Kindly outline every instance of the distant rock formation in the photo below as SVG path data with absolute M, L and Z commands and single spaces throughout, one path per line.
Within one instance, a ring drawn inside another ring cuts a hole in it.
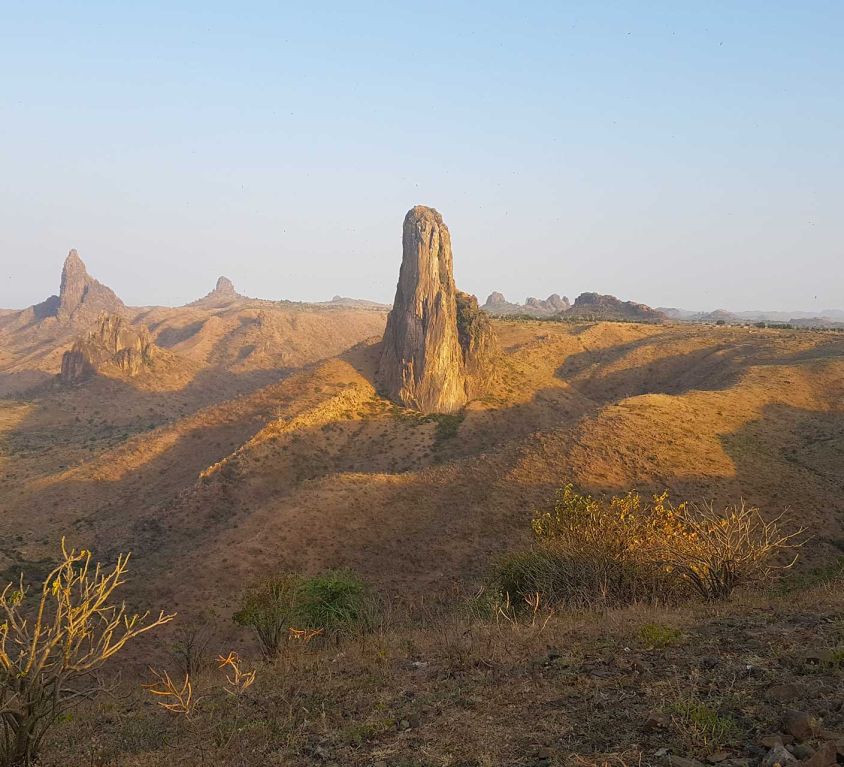
M 498 316 L 526 315 L 537 317 L 548 317 L 568 309 L 570 304 L 567 297 L 562 297 L 558 294 L 552 294 L 544 300 L 533 297 L 527 297 L 525 304 L 509 303 L 501 292 L 492 292 L 481 308 L 487 313 Z
M 378 302 L 365 299 L 358 299 L 336 295 L 329 301 L 321 302 L 317 305 L 344 308 L 352 308 L 369 309 L 381 311 L 388 311 L 391 307 Z
M 59 376 L 61 382 L 67 384 L 75 384 L 90 378 L 98 373 L 112 371 L 128 377 L 135 376 L 143 370 L 151 365 L 157 351 L 146 328 L 137 329 L 132 326 L 121 316 L 113 314 L 104 314 L 99 319 L 95 329 L 75 342 L 72 348 L 64 353 Z
M 406 214 L 403 227 L 403 255 L 394 304 L 388 316 L 378 374 L 379 380 L 388 397 L 401 404 L 425 412 L 449 413 L 460 409 L 480 388 L 479 370 L 489 367 L 495 344 L 488 319 L 480 314 L 475 297 L 457 293 L 454 282 L 450 233 L 440 214 L 432 208 L 417 205 Z
M 233 282 L 228 278 L 224 276 L 220 276 L 217 281 L 214 289 L 202 298 L 195 301 L 190 305 L 207 305 L 212 306 L 228 304 L 244 298 L 245 297 L 236 292 Z
M 629 301 L 622 301 L 614 296 L 587 292 L 578 296 L 571 308 L 563 313 L 563 317 L 595 321 L 606 320 L 622 320 L 638 322 L 661 322 L 666 319 L 666 315 L 646 305 Z
M 125 306 L 113 291 L 90 276 L 76 250 L 71 249 L 65 261 L 62 272 L 60 291 L 57 302 L 53 296 L 38 306 L 42 314 L 54 306 L 56 317 L 62 321 L 89 321 L 102 312 L 119 313 L 125 310 Z

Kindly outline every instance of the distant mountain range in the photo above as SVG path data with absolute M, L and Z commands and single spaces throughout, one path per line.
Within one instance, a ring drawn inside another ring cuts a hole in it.
M 733 312 L 725 310 L 717 310 L 709 312 L 699 312 L 686 310 L 678 308 L 661 307 L 657 309 L 670 319 L 691 322 L 717 322 L 721 321 L 728 324 L 741 324 L 749 322 L 764 322 L 789 324 L 799 327 L 844 327 L 844 310 L 834 309 L 827 309 L 817 312 L 795 311 L 764 311 L 756 310 Z

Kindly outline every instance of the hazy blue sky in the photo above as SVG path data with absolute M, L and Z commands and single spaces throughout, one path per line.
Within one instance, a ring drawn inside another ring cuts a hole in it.
M 92 273 L 133 304 L 184 303 L 211 289 L 218 274 L 228 274 L 242 292 L 266 298 L 325 299 L 336 293 L 392 301 L 400 259 L 402 215 L 417 202 L 438 207 L 452 231 L 458 285 L 484 298 L 494 288 L 514 299 L 596 290 L 649 303 L 689 307 L 816 309 L 844 306 L 844 2 L 824 2 L 548 2 L 382 3 L 42 2 L 0 0 L 0 307 L 26 306 L 57 290 L 60 266 L 69 248 L 76 247 Z

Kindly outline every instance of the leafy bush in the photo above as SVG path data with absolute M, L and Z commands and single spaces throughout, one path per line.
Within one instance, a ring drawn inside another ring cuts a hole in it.
M 299 619 L 302 624 L 300 628 L 321 630 L 327 634 L 342 634 L 363 626 L 371 615 L 368 611 L 371 604 L 371 598 L 365 583 L 354 573 L 347 570 L 332 570 L 302 581 L 300 586 Z
M 276 656 L 291 636 L 339 636 L 366 626 L 374 611 L 374 601 L 365 583 L 355 574 L 347 570 L 331 570 L 308 578 L 293 574 L 282 575 L 263 582 L 245 594 L 242 608 L 233 616 L 236 623 L 254 629 L 265 656 Z
M 742 504 L 717 513 L 711 505 L 671 504 L 667 492 L 646 500 L 634 491 L 605 500 L 579 493 L 569 484 L 558 492 L 553 509 L 536 517 L 531 524 L 537 541 L 530 550 L 509 555 L 499 562 L 494 578 L 497 589 L 521 602 L 529 594 L 541 594 L 544 601 L 583 606 L 630 603 L 636 601 L 675 601 L 696 592 L 707 600 L 728 598 L 736 587 L 763 580 L 778 569 L 790 567 L 794 560 L 783 565 L 777 560 L 782 554 L 798 547 L 797 537 L 803 532 L 782 533 L 777 519 L 767 523 L 756 508 Z

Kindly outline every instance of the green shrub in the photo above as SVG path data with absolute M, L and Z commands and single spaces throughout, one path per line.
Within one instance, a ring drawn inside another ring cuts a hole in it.
M 368 589 L 362 580 L 353 572 L 346 570 L 333 570 L 302 581 L 299 590 L 298 618 L 302 624 L 299 628 L 320 629 L 327 634 L 343 634 L 364 626 L 371 617 L 372 600 Z
M 276 656 L 288 638 L 290 628 L 295 626 L 297 615 L 298 592 L 301 584 L 301 576 L 288 574 L 268 579 L 249 590 L 244 596 L 241 608 L 234 614 L 233 619 L 238 625 L 251 628 L 255 631 L 261 649 L 266 657 Z
M 367 586 L 356 574 L 346 570 L 330 570 L 312 577 L 290 574 L 281 575 L 262 582 L 245 594 L 241 608 L 232 617 L 238 625 L 254 629 L 264 656 L 272 657 L 278 654 L 293 632 L 313 630 L 323 636 L 336 636 L 367 627 L 375 612 L 374 600 Z

